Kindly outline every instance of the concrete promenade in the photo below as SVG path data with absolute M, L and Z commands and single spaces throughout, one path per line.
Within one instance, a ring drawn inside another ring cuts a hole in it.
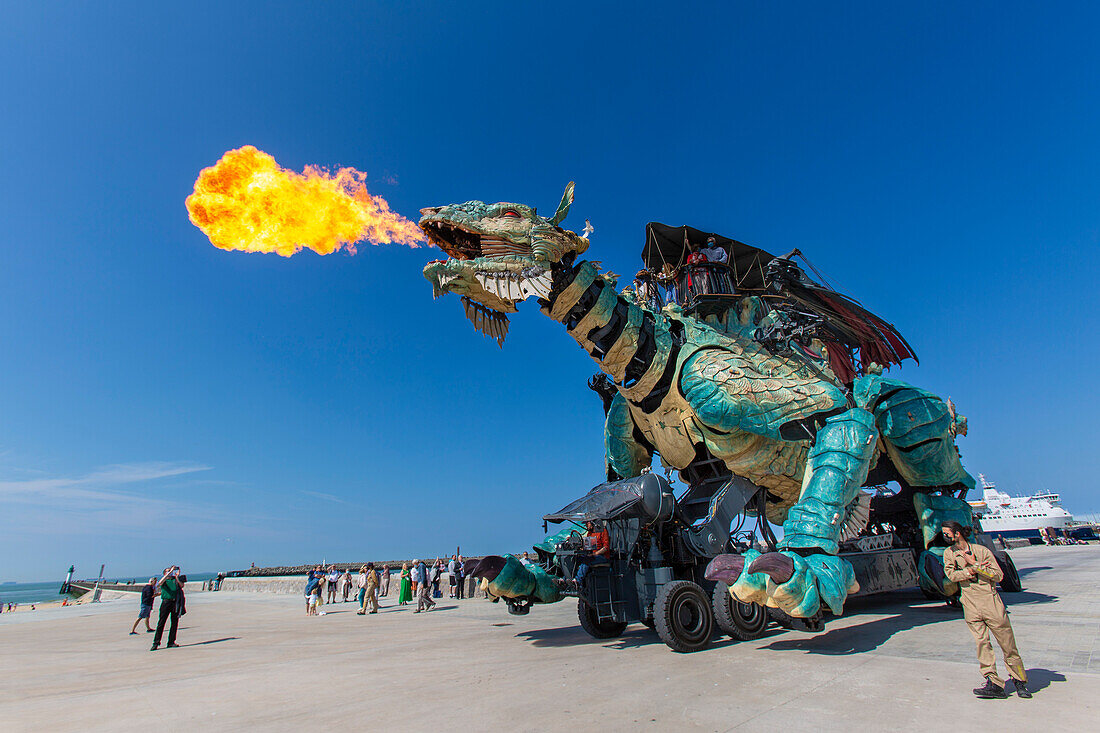
M 961 724 L 965 730 L 1097 730 L 1100 722 L 1100 545 L 1081 547 L 1034 547 L 1012 551 L 1026 589 L 1005 596 L 1036 697 L 1031 700 L 976 700 L 969 691 L 980 682 L 971 636 L 958 613 L 909 591 L 859 600 L 818 636 L 772 629 L 766 638 L 737 644 L 724 639 L 707 651 L 684 656 L 669 651 L 650 630 L 634 624 L 621 639 L 597 642 L 578 629 L 574 602 L 536 608 L 526 617 L 509 616 L 501 603 L 439 599 L 437 611 L 414 616 L 412 606 L 393 608 L 391 596 L 379 615 L 360 617 L 350 603 L 325 606 L 328 616 L 306 618 L 299 597 L 234 592 L 193 594 L 180 633 L 181 648 L 148 652 L 152 635 L 126 636 L 138 608 L 132 599 L 0 616 L 0 728 L 6 731 L 229 730 L 305 731 L 330 729 L 433 730 L 450 728 L 528 730 L 655 730 L 822 731 L 933 730 Z

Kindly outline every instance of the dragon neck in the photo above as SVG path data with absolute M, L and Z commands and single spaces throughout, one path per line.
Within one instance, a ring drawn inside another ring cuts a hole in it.
M 614 281 L 599 273 L 593 264 L 583 261 L 573 267 L 563 266 L 555 270 L 553 288 L 541 312 L 563 324 L 572 338 L 586 350 L 602 371 L 612 379 L 616 388 L 626 399 L 645 412 L 655 410 L 670 388 L 674 375 L 679 347 L 684 339 L 670 327 L 668 321 L 637 305 L 616 291 Z

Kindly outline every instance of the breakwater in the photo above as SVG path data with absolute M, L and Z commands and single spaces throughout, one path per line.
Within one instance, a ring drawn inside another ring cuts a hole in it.
M 100 590 L 105 591 L 118 591 L 139 593 L 144 584 L 119 583 L 99 583 Z M 71 581 L 69 589 L 69 594 L 73 596 L 80 596 L 94 589 L 96 585 L 96 581 Z
M 305 579 L 303 575 L 235 577 L 227 577 L 220 582 L 219 591 L 230 591 L 281 594 L 304 595 Z M 485 596 L 483 592 L 479 590 L 477 582 L 473 577 L 463 579 L 464 593 L 468 598 Z M 400 580 L 398 574 L 394 572 L 389 587 L 389 596 L 397 597 L 400 586 Z M 449 580 L 445 573 L 440 582 L 440 589 L 446 595 L 449 591 Z
M 225 573 L 225 578 L 246 578 L 275 577 L 305 575 L 322 563 L 310 563 L 296 566 L 279 566 L 257 567 Z M 411 568 L 415 561 L 414 559 L 400 559 L 398 560 L 380 561 L 376 560 L 348 563 L 324 563 L 325 568 L 331 567 L 341 572 L 346 570 L 354 574 L 368 562 L 373 562 L 378 570 L 389 566 L 392 572 L 399 572 L 402 565 L 407 563 Z M 440 558 L 446 565 L 450 557 L 434 558 L 425 556 L 419 559 L 428 564 Z M 463 557 L 466 563 L 473 563 L 481 559 L 480 556 Z

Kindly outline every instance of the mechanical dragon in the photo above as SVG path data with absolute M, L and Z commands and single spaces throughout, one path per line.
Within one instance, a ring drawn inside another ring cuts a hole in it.
M 975 483 L 962 466 L 954 439 L 966 433 L 966 420 L 938 396 L 883 374 L 883 366 L 913 354 L 889 325 L 877 320 L 881 340 L 897 348 L 855 368 L 840 368 L 826 328 L 811 338 L 784 327 L 791 292 L 809 292 L 815 284 L 784 258 L 774 258 L 768 267 L 776 275 L 770 291 L 738 290 L 719 311 L 690 314 L 674 302 L 657 309 L 630 286 L 618 292 L 615 276 L 578 257 L 589 248 L 588 238 L 560 227 L 574 201 L 571 182 L 554 214 L 545 218 L 525 204 L 469 202 L 421 209 L 420 228 L 450 258 L 427 264 L 423 273 L 437 295 L 459 294 L 475 327 L 503 344 L 510 314 L 522 300 L 535 297 L 543 314 L 560 323 L 606 376 L 605 462 L 609 479 L 636 477 L 649 471 L 655 454 L 689 483 L 707 467 L 716 465 L 766 490 L 766 503 L 757 510 L 784 529 L 775 551 L 718 554 L 707 569 L 707 578 L 726 582 L 734 599 L 778 609 L 796 619 L 819 618 L 826 609 L 840 615 L 848 595 L 859 590 L 851 564 L 839 556 L 840 545 L 876 521 L 867 488 L 895 481 L 903 488 L 892 503 L 917 516 L 921 553 L 916 567 L 924 591 L 949 598 L 958 590 L 942 575 L 942 548 L 935 541 L 943 520 L 972 524 L 970 506 L 961 498 Z M 510 556 L 482 564 L 481 573 L 489 593 L 505 599 L 523 595 L 535 602 L 557 602 L 562 594 L 542 567 L 522 565 Z M 856 312 L 854 300 L 833 312 Z M 834 305 L 844 296 L 828 291 Z M 883 353 L 866 347 L 864 357 Z

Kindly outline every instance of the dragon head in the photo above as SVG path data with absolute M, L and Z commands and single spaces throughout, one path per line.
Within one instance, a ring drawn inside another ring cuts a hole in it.
M 554 215 L 548 218 L 538 215 L 534 207 L 513 203 L 486 203 L 478 201 L 422 209 L 419 224 L 430 241 L 446 253 L 450 259 L 431 262 L 423 270 L 424 277 L 432 283 L 435 297 L 450 292 L 462 296 L 468 316 L 478 329 L 496 338 L 502 345 L 507 324 L 506 313 L 516 312 L 518 303 L 533 295 L 545 298 L 550 294 L 553 267 L 569 256 L 583 253 L 588 247 L 588 240 L 560 227 L 573 201 L 574 183 L 570 182 Z

